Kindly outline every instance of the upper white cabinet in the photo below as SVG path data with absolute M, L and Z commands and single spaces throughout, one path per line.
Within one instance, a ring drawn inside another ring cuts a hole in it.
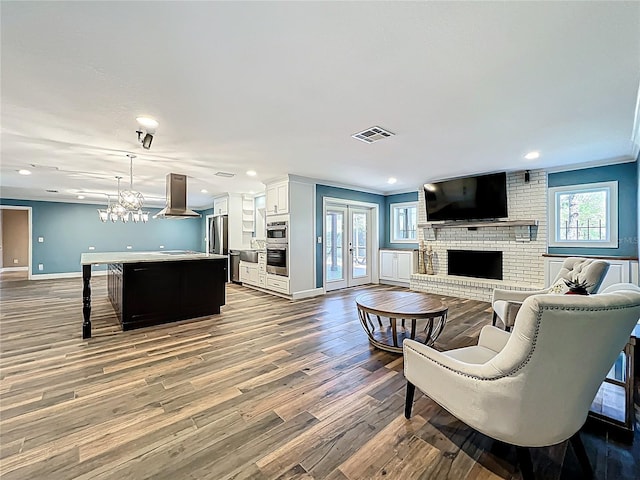
M 411 273 L 414 273 L 414 265 L 417 263 L 416 258 L 417 252 L 409 250 L 405 251 L 397 250 L 380 250 L 380 280 L 390 281 L 396 283 L 409 284 Z
M 283 182 L 274 183 L 266 186 L 266 214 L 269 215 L 289 214 L 289 183 L 285 181 Z
M 215 197 L 213 206 L 214 210 L 214 216 L 223 215 L 228 215 L 228 209 L 229 211 L 228 203 L 229 205 L 229 200 L 228 196 L 216 198 Z

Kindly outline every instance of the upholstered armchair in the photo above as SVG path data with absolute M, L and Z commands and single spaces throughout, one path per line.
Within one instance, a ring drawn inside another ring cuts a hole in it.
M 568 295 L 534 295 L 525 299 L 518 313 L 512 333 L 490 326 L 483 327 L 477 345 L 441 352 L 412 340 L 404 340 L 404 369 L 407 385 L 405 416 L 410 418 L 416 387 L 464 423 L 489 437 L 516 446 L 518 460 L 524 479 L 534 478 L 529 447 L 550 446 L 569 439 L 586 475 L 591 475 L 591 468 L 578 432 L 585 421 L 591 404 L 603 380 L 626 343 L 640 316 L 640 289 L 628 284 L 619 290 L 590 296 Z
M 564 261 L 560 271 L 549 287 L 543 290 L 531 291 L 516 291 L 495 289 L 492 296 L 493 318 L 494 327 L 499 317 L 506 330 L 510 330 L 513 326 L 518 311 L 523 301 L 528 297 L 532 295 L 550 293 L 563 293 L 568 289 L 564 283 L 565 280 L 584 282 L 588 285 L 587 291 L 591 294 L 597 292 L 609 268 L 608 262 L 598 260 L 576 257 L 569 257 Z

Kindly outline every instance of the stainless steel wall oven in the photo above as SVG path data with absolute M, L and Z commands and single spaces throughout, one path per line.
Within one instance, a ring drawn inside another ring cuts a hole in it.
M 288 221 L 279 221 L 267 223 L 267 236 L 266 241 L 267 259 L 267 263 L 266 267 L 267 273 L 275 274 L 284 276 L 288 276 Z
M 279 244 L 271 245 L 267 244 L 267 262 L 266 269 L 267 273 L 275 274 L 284 276 L 288 276 L 288 246 L 285 244 Z

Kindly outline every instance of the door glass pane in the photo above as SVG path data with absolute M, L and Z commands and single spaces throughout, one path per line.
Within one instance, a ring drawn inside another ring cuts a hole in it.
M 359 212 L 353 212 L 352 217 L 352 230 L 353 236 L 351 240 L 352 256 L 352 278 L 357 278 L 367 276 L 367 222 L 367 213 Z
M 344 213 L 337 211 L 327 211 L 325 222 L 325 239 L 324 243 L 326 250 L 326 271 L 327 281 L 344 280 L 344 274 L 342 261 L 343 249 L 342 251 L 343 235 Z

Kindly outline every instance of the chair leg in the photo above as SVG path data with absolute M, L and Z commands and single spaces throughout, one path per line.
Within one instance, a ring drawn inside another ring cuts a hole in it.
M 410 419 L 411 415 L 412 408 L 414 395 L 415 391 L 415 385 L 407 381 L 406 399 L 405 408 L 405 418 Z
M 492 326 L 496 326 L 497 318 L 497 314 L 494 310 L 493 315 L 492 322 Z
M 516 446 L 516 451 L 518 463 L 521 471 L 523 480 L 535 480 L 535 476 L 533 470 L 533 466 L 529 449 L 525 447 Z
M 584 477 L 589 479 L 593 478 L 593 471 L 587 454 L 583 443 L 580 436 L 579 432 L 576 432 L 570 439 L 571 445 L 583 471 Z

